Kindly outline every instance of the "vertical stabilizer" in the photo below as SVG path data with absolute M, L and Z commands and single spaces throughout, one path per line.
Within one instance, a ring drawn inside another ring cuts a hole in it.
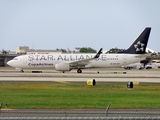
M 127 50 L 121 51 L 117 53 L 122 53 L 137 54 L 144 54 L 146 50 L 146 48 L 148 41 L 151 29 L 150 27 L 146 27 L 144 30 L 139 36 Z

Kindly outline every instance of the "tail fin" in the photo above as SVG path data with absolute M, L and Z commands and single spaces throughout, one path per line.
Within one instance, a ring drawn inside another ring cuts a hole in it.
M 148 41 L 151 29 L 150 27 L 146 27 L 144 30 L 139 36 L 127 50 L 121 51 L 117 53 L 122 53 L 137 54 L 144 54 L 146 50 L 146 48 Z

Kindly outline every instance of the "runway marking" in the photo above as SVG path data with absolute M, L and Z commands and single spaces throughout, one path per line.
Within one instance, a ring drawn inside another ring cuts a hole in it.
M 133 82 L 134 85 L 139 85 L 139 82 Z

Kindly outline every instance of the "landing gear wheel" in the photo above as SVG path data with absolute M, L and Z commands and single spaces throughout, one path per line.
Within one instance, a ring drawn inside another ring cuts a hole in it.
M 25 73 L 23 72 L 25 71 L 21 70 L 22 73 Z
M 77 73 L 82 73 L 82 71 L 83 70 L 79 69 L 78 68 Z

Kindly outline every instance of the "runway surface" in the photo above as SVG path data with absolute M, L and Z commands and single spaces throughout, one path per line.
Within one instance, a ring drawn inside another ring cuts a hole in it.
M 80 74 L 73 70 L 74 71 L 63 73 L 61 73 L 54 70 L 43 70 L 42 73 L 27 73 L 30 71 L 28 71 L 25 73 L 21 73 L 18 71 L 14 69 L 4 68 L 6 69 L 0 69 L 0 81 L 43 81 L 62 82 L 85 82 L 90 79 L 94 79 L 98 82 L 112 82 L 116 83 L 132 81 L 132 82 L 149 83 L 160 83 L 160 71 L 159 69 L 145 70 L 124 70 L 123 68 L 119 68 L 103 69 L 97 73 L 97 70 L 83 70 L 83 73 Z

